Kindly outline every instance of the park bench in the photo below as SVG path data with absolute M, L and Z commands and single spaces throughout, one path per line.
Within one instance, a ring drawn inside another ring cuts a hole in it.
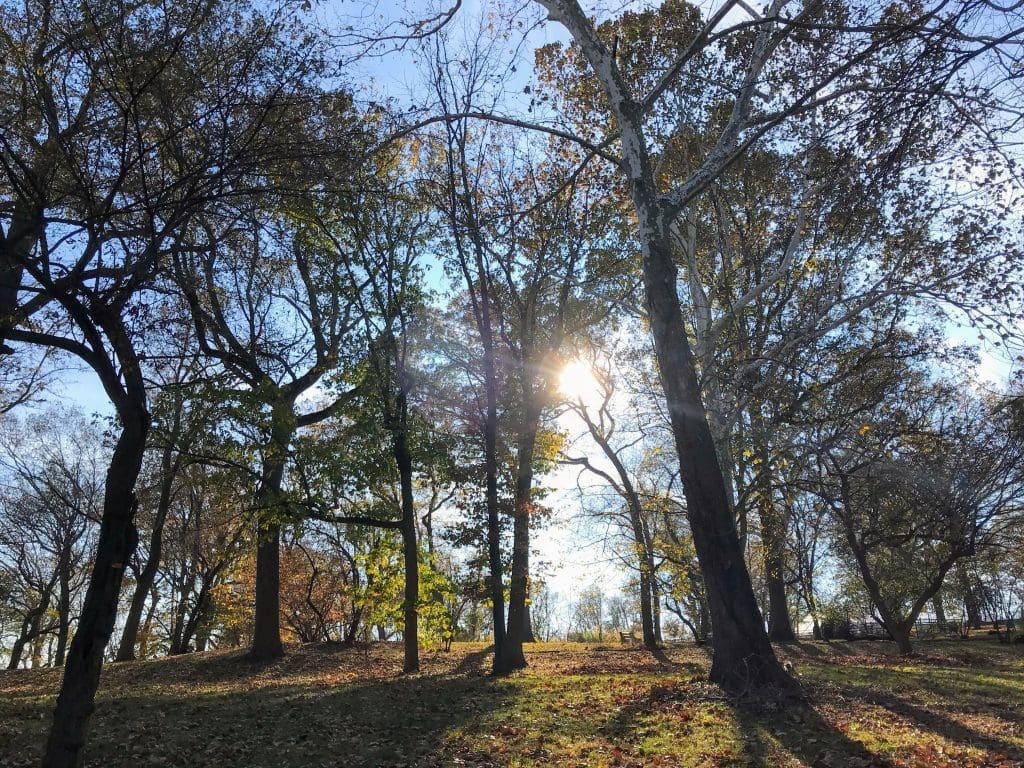
M 620 639 L 620 643 L 632 645 L 637 643 L 638 641 L 635 635 L 632 631 L 626 632 L 620 631 L 619 634 Z

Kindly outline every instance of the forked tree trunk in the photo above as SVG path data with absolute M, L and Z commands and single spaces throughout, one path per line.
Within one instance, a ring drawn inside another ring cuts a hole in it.
M 710 605 L 713 655 L 711 679 L 728 690 L 739 691 L 770 685 L 792 690 L 796 684 L 780 665 L 769 642 L 746 567 L 702 400 L 693 358 L 685 330 L 676 287 L 676 268 L 672 259 L 665 226 L 659 206 L 646 185 L 634 184 L 632 191 L 639 218 L 644 257 L 643 270 L 649 316 L 683 482 L 689 522 Z
M 149 414 L 143 406 L 123 404 L 118 408 L 122 429 L 107 472 L 103 512 L 95 561 L 75 636 L 71 641 L 43 762 L 44 768 L 75 768 L 81 764 L 82 750 L 99 680 L 104 651 L 113 631 L 125 564 L 132 554 L 137 542 L 134 518 L 137 505 L 134 488 L 141 467 L 149 425 Z
M 778 661 L 768 639 L 746 567 L 710 429 L 678 295 L 677 268 L 672 256 L 668 216 L 675 215 L 661 202 L 644 132 L 645 108 L 632 97 L 612 55 L 599 38 L 588 18 L 575 0 L 537 0 L 567 28 L 600 82 L 618 129 L 622 158 L 620 167 L 627 182 L 637 218 L 638 237 L 642 252 L 645 301 L 680 467 L 691 530 L 711 608 L 713 658 L 711 679 L 732 692 L 768 685 L 796 691 L 797 686 Z M 764 40 L 759 37 L 755 45 L 764 46 Z
M 55 585 L 55 579 L 51 579 L 43 588 L 38 604 L 24 615 L 20 632 L 13 644 L 10 653 L 7 669 L 12 670 L 17 669 L 21 662 L 25 648 L 38 637 L 42 630 L 41 626 L 43 617 L 49 609 L 52 596 L 52 592 Z

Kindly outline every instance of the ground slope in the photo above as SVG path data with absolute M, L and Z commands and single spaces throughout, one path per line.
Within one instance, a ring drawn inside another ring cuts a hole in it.
M 885 766 L 1019 766 L 1024 760 L 1024 648 L 976 640 L 923 645 L 919 656 L 902 660 L 884 643 L 803 643 L 779 648 L 792 661 L 807 695 L 807 704 L 729 700 L 705 681 L 709 661 L 701 648 L 672 648 L 658 658 L 637 648 L 538 643 L 527 654 L 530 668 L 502 681 L 487 677 L 488 651 L 481 645 L 456 645 L 450 653 L 425 653 L 421 675 L 401 675 L 401 648 L 385 645 L 356 649 L 321 646 L 291 647 L 286 658 L 272 665 L 252 666 L 237 652 L 215 652 L 154 661 L 111 664 L 105 668 L 85 762 L 90 766 L 286 767 L 357 766 Z M 37 763 L 59 680 L 59 671 L 0 672 L 0 767 Z

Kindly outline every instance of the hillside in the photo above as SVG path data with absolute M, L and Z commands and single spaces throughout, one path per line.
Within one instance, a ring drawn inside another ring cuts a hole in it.
M 384 645 L 353 649 L 317 645 L 291 647 L 286 658 L 270 666 L 252 667 L 236 650 L 106 666 L 86 752 L 88 766 L 214 766 L 222 768 L 249 766 L 675 766 L 1018 766 L 1024 759 L 1024 648 L 979 641 L 922 645 L 922 653 L 910 661 L 893 656 L 885 643 L 800 643 L 781 652 L 795 664 L 809 703 L 729 701 L 704 681 L 709 659 L 694 647 L 670 649 L 659 659 L 641 650 L 612 646 L 542 644 L 531 647 L 528 670 L 505 680 L 488 678 L 486 647 L 457 644 L 451 653 L 426 652 L 421 675 L 402 676 L 400 648 Z M 37 762 L 59 678 L 58 670 L 0 672 L 0 766 L 28 766 Z

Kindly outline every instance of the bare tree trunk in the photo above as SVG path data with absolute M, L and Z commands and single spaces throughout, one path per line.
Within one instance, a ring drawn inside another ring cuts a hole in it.
M 934 596 L 932 601 L 936 619 L 936 621 L 939 626 L 940 631 L 944 631 L 947 624 L 947 618 L 945 613 L 941 589 Z
M 485 378 L 487 393 L 487 412 L 485 422 L 485 464 L 488 561 L 494 643 L 493 673 L 497 675 L 507 674 L 512 669 L 507 658 L 503 573 L 500 550 L 500 528 L 497 483 L 497 402 L 492 350 L 489 357 L 485 351 Z
M 71 614 L 71 592 L 70 588 L 71 574 L 71 554 L 68 550 L 71 542 L 67 542 L 61 559 L 60 570 L 58 600 L 58 616 L 57 641 L 53 665 L 59 667 L 64 665 L 70 632 Z
M 261 521 L 256 564 L 254 627 L 252 645 L 249 655 L 254 661 L 267 661 L 284 655 L 280 629 L 280 525 L 276 521 L 266 524 Z M 270 440 L 265 449 L 263 475 L 255 499 L 259 514 L 276 520 L 288 449 L 296 428 L 293 397 L 283 397 L 273 404 Z
M 913 652 L 913 647 L 911 641 L 911 630 L 913 626 L 913 622 L 893 622 L 892 626 L 886 626 L 896 644 L 901 655 L 911 655 Z
M 173 446 L 169 444 L 164 447 L 161 457 L 161 480 L 160 495 L 150 538 L 148 558 L 145 565 L 138 576 L 129 610 L 126 619 L 116 657 L 116 661 L 125 661 L 134 660 L 140 620 L 150 591 L 158 571 L 162 554 L 162 538 L 164 525 L 170 506 L 174 477 Z
M 650 322 L 679 460 L 689 521 L 707 592 L 711 616 L 713 656 L 711 679 L 729 690 L 740 691 L 768 684 L 790 689 L 796 685 L 779 664 L 767 636 L 746 567 L 700 393 L 700 389 L 676 291 L 676 272 L 657 202 L 646 185 L 633 184 L 633 194 L 639 217 L 644 256 L 644 278 Z
M 790 617 L 785 578 L 785 528 L 784 513 L 775 507 L 770 498 L 761 506 L 762 540 L 764 556 L 765 577 L 768 594 L 768 633 L 771 640 L 778 642 L 793 642 L 796 638 Z
M 527 403 L 517 442 L 517 461 L 514 494 L 513 543 L 510 593 L 509 600 L 507 642 L 507 657 L 510 668 L 514 669 L 527 667 L 522 646 L 524 642 L 533 642 L 532 631 L 527 635 L 529 620 L 527 605 L 529 577 L 530 523 L 532 504 L 533 464 L 540 415 L 533 403 Z M 529 388 L 524 386 L 524 398 L 533 398 Z
M 107 473 L 103 513 L 95 562 L 75 636 L 71 643 L 43 762 L 44 768 L 74 768 L 80 764 L 88 721 L 92 713 L 105 648 L 113 631 L 124 568 L 138 541 L 134 520 L 137 502 L 133 489 L 141 467 L 150 418 L 145 406 L 123 402 L 118 409 L 121 425 L 121 432 Z
M 149 654 L 149 640 L 153 621 L 159 597 L 156 587 L 152 587 L 149 597 L 149 605 L 145 619 L 142 624 L 141 635 L 139 642 L 139 652 L 142 658 L 147 658 Z
M 661 617 L 661 593 L 656 571 L 652 559 L 652 575 L 651 584 L 652 606 L 652 613 L 654 632 L 654 638 L 656 643 L 661 644 L 663 640 Z
M 275 523 L 267 526 L 260 534 L 257 550 L 255 592 L 255 604 L 254 625 L 252 645 L 249 654 L 250 658 L 257 661 L 265 661 L 278 658 L 284 654 L 280 631 L 280 526 Z
M 403 641 L 404 652 L 403 671 L 409 673 L 419 671 L 418 633 L 419 572 L 417 531 L 413 492 L 413 465 L 406 433 L 407 425 L 402 423 L 393 431 L 393 452 L 399 470 L 401 491 L 402 520 L 401 529 L 404 562 Z M 399 414 L 405 411 L 404 397 L 400 397 Z M 400 416 L 403 422 L 408 420 Z

